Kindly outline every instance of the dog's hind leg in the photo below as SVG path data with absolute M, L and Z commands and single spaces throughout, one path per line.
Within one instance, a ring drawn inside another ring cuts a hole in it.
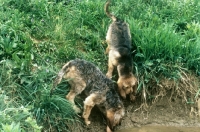
M 85 89 L 86 85 L 84 81 L 80 80 L 78 81 L 80 82 L 76 81 L 72 80 L 74 81 L 69 81 L 69 85 L 70 83 L 71 88 L 69 92 L 66 96 L 66 99 L 70 101 L 72 103 L 73 107 L 73 109 L 74 109 L 76 113 L 80 113 L 81 111 L 75 104 L 74 100 L 77 94 L 78 95 L 79 94 Z
M 96 94 L 92 94 L 90 95 L 85 99 L 84 104 L 84 109 L 82 117 L 84 118 L 86 125 L 89 125 L 90 123 L 89 119 L 88 119 L 92 109 L 94 107 L 95 103 L 95 99 L 97 95 Z
M 112 78 L 112 74 L 114 69 L 114 66 L 110 57 L 108 59 L 108 70 L 106 74 L 106 75 L 108 78 Z
M 74 99 L 76 95 L 80 94 L 85 88 L 86 87 L 86 83 L 81 79 L 73 79 L 69 81 L 70 86 L 71 86 L 69 93 L 66 95 L 66 99 L 70 101 L 72 103 L 74 103 Z
M 71 88 L 69 92 L 66 96 L 66 99 L 70 101 L 70 102 L 74 104 L 74 99 L 77 93 L 76 93 L 74 84 L 70 84 Z

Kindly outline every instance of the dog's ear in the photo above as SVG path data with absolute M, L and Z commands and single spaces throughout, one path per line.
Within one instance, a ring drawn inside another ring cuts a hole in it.
M 118 80 L 117 85 L 118 83 L 118 90 L 121 96 L 121 97 L 125 99 L 126 98 L 126 94 L 124 90 L 124 86 L 122 81 Z
M 133 79 L 132 88 L 132 92 L 135 96 L 136 95 L 138 86 L 138 82 L 136 78 Z
M 136 99 L 136 95 L 138 86 L 138 82 L 136 82 L 132 87 L 132 92 L 130 94 L 130 99 L 133 103 Z
M 115 109 L 110 109 L 106 111 L 107 121 L 107 129 L 108 131 L 110 129 L 112 131 L 113 131 L 115 126 L 119 124 L 120 124 L 121 120 L 123 117 L 125 113 L 124 111 L 123 104 L 117 106 L 119 107 Z M 110 128 L 108 129 L 108 126 Z
M 132 77 L 124 81 L 124 89 L 126 92 L 126 94 L 134 93 L 135 94 L 137 90 L 137 82 L 136 78 Z

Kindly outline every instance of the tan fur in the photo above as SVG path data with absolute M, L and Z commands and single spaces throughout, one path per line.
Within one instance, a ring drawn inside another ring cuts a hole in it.
M 54 90 L 57 85 L 61 82 L 62 78 L 63 78 L 67 79 L 71 87 L 70 92 L 66 95 L 66 99 L 70 101 L 75 107 L 74 108 L 76 111 L 78 107 L 76 107 L 74 103 L 74 98 L 83 91 L 86 95 L 87 96 L 84 102 L 84 108 L 82 117 L 84 118 L 86 125 L 88 125 L 91 123 L 88 119 L 92 109 L 96 104 L 98 108 L 99 106 L 100 111 L 104 113 L 107 119 L 107 130 L 108 132 L 112 130 L 113 130 L 114 126 L 118 125 L 124 115 L 124 107 L 122 102 L 118 94 L 115 90 L 115 86 L 117 89 L 117 84 L 116 84 L 111 80 L 108 78 L 93 64 L 84 60 L 76 59 L 72 60 L 62 67 L 62 68 L 58 74 L 57 77 L 54 82 L 54 87 L 51 92 Z
M 117 82 L 118 86 L 118 88 L 120 95 L 124 98 L 126 98 L 126 95 L 129 95 L 131 101 L 134 101 L 136 97 L 135 94 L 136 96 L 137 88 L 137 80 L 134 76 L 126 78 L 127 77 L 120 76 Z
M 117 82 L 118 84 L 118 88 L 120 95 L 124 98 L 126 98 L 126 95 L 129 95 L 131 101 L 134 101 L 137 88 L 137 80 L 134 76 L 132 72 L 132 66 L 131 47 L 131 36 L 129 26 L 127 23 L 119 19 L 110 13 L 108 8 L 111 0 L 107 0 L 109 1 L 106 3 L 104 8 L 106 13 L 108 17 L 110 17 L 113 21 L 110 25 L 107 32 L 106 41 L 108 45 L 106 49 L 106 54 L 107 52 L 109 57 L 108 60 L 108 70 L 106 76 L 110 78 L 112 78 L 112 74 L 115 66 L 116 67 L 117 67 L 119 78 Z

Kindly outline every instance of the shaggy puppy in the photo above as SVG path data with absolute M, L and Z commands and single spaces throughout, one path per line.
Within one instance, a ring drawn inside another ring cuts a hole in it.
M 107 77 L 111 78 L 114 67 L 117 67 L 118 75 L 119 77 L 117 82 L 120 95 L 124 98 L 126 98 L 126 95 L 130 95 L 130 100 L 133 101 L 135 100 L 135 96 L 137 89 L 137 80 L 134 76 L 132 72 L 132 67 L 131 48 L 131 38 L 130 31 L 129 27 L 127 23 L 119 19 L 110 13 L 108 8 L 110 3 L 110 0 L 108 0 L 108 1 L 105 5 L 104 9 L 107 16 L 111 18 L 113 22 L 111 23 L 107 32 L 106 40 L 108 45 L 106 51 L 109 55 L 108 64 L 108 71 L 106 75 Z
M 124 107 L 122 102 L 118 94 L 114 89 L 118 86 L 113 81 L 108 78 L 93 64 L 84 60 L 76 59 L 70 61 L 62 67 L 57 76 L 57 77 L 54 82 L 53 88 L 52 90 L 61 82 L 62 78 L 68 79 L 68 81 L 71 87 L 70 91 L 66 96 L 66 98 L 74 104 L 74 100 L 75 96 L 79 94 L 83 91 L 87 96 L 87 97 L 84 102 L 84 109 L 82 117 L 84 118 L 86 125 L 90 125 L 90 121 L 88 120 L 91 110 L 94 106 L 95 105 L 97 105 L 100 110 L 100 111 L 104 113 L 107 119 L 107 132 L 110 132 L 114 127 L 115 126 L 119 124 L 121 120 L 124 115 Z

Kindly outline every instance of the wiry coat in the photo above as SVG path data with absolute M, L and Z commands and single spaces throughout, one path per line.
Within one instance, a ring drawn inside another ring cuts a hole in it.
M 67 99 L 73 103 L 74 103 L 74 99 L 76 95 L 81 93 L 83 90 L 87 97 L 84 102 L 84 106 L 83 117 L 84 118 L 87 125 L 91 123 L 88 119 L 88 118 L 92 109 L 94 105 L 97 105 L 102 112 L 106 115 L 107 119 L 107 123 L 108 125 L 107 130 L 111 129 L 120 122 L 121 119 L 124 115 L 124 107 L 122 102 L 118 94 L 115 90 L 117 86 L 113 81 L 108 78 L 93 64 L 87 61 L 78 59 L 75 59 L 70 61 L 62 67 L 58 74 L 53 86 L 54 88 L 61 82 L 62 78 L 68 79 L 68 81 L 71 87 L 70 91 L 66 97 Z
M 134 76 L 132 72 L 132 66 L 131 47 L 131 36 L 129 26 L 127 23 L 121 20 L 110 13 L 108 8 L 110 3 L 110 0 L 105 4 L 105 11 L 107 15 L 107 16 L 111 18 L 113 22 L 111 23 L 107 32 L 106 40 L 108 45 L 108 46 L 105 52 L 109 54 L 108 67 L 107 77 L 111 78 L 115 66 L 117 67 L 119 78 L 117 84 L 118 82 L 118 89 L 122 97 L 125 98 L 127 94 L 130 95 L 130 98 L 132 101 L 135 100 L 135 96 L 137 88 L 137 80 Z

